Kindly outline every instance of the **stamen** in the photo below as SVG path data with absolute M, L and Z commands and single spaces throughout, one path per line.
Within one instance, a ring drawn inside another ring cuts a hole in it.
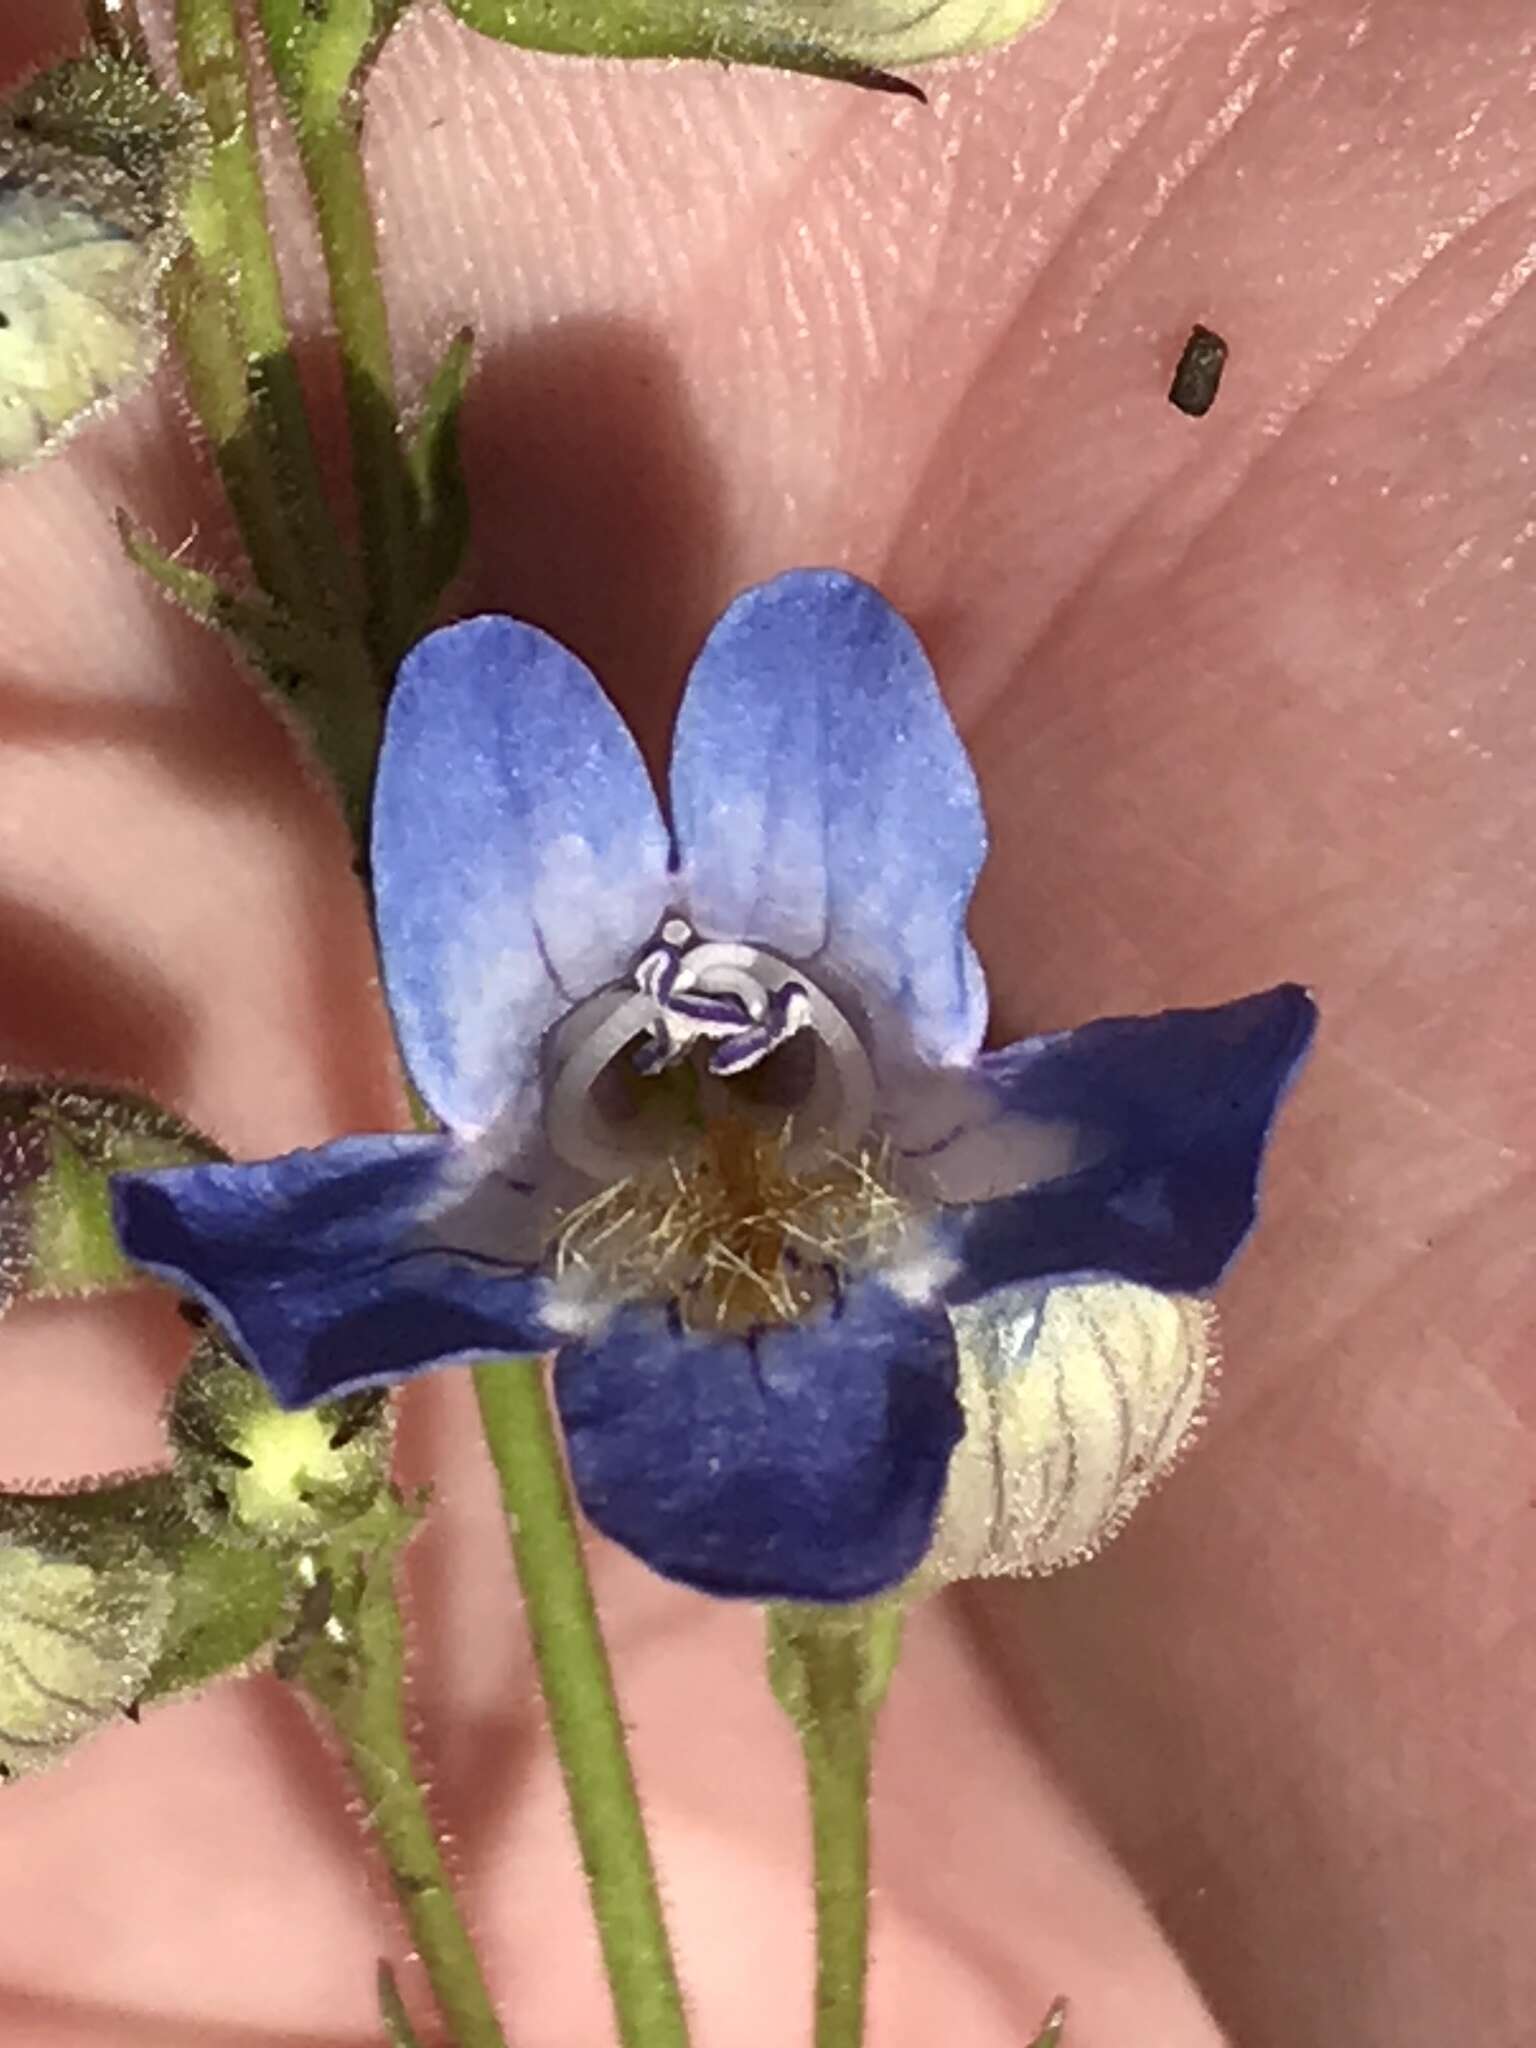
M 633 973 L 635 988 L 662 1005 L 666 1003 L 679 977 L 680 965 L 677 953 L 666 945 L 654 949 L 643 957 L 636 966 Z
M 679 990 L 667 1000 L 666 1007 L 670 1012 L 696 1024 L 701 1035 L 728 1035 L 751 1025 L 753 1018 L 744 1000 L 737 994 Z
M 709 1072 L 725 1078 L 747 1071 L 812 1023 L 812 1009 L 804 986 L 796 983 L 786 983 L 770 996 L 764 1020 L 729 1036 L 709 1058 Z
M 686 1328 L 740 1331 L 793 1320 L 839 1299 L 846 1271 L 875 1261 L 912 1229 L 912 1212 L 891 1186 L 886 1148 L 823 1157 L 811 1170 L 793 1170 L 790 1131 L 769 1132 L 734 1117 L 711 1120 L 698 1155 L 687 1161 L 669 1160 L 656 1173 L 607 1187 L 562 1217 L 552 1246 L 555 1276 L 585 1279 L 610 1300 L 672 1301 Z
M 640 1162 L 696 1142 L 698 1108 L 713 1114 L 721 1086 L 751 1072 L 801 1033 L 815 1040 L 793 1059 L 736 1094 L 736 1106 L 758 1125 L 792 1111 L 800 1154 L 812 1161 L 834 1147 L 857 1146 L 872 1126 L 874 1107 L 873 1073 L 858 1032 L 828 995 L 776 954 L 744 942 L 699 941 L 681 918 L 670 918 L 631 972 L 629 983 L 600 990 L 562 1020 L 550 1042 L 544 1126 L 559 1157 L 597 1181 L 635 1173 Z M 651 1083 L 671 1073 L 688 1085 L 669 1091 L 627 1086 L 635 1075 Z

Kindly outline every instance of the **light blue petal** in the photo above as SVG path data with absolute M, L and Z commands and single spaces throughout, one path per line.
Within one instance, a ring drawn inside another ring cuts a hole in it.
M 254 1165 L 216 1165 L 116 1175 L 111 1188 L 115 1226 L 128 1257 L 202 1301 L 285 1407 L 300 1407 L 359 1388 L 392 1383 L 450 1359 L 544 1349 L 551 1342 L 534 1309 L 543 1284 L 528 1270 L 446 1247 L 453 1232 L 453 1189 L 461 1157 L 451 1139 L 401 1136 L 354 1138 Z
M 952 1449 L 961 1431 L 954 1333 L 942 1308 L 911 1308 L 873 1282 L 850 1289 L 838 1311 L 745 1337 L 680 1334 L 656 1310 L 623 1312 L 601 1339 L 560 1352 L 554 1384 L 576 1491 L 592 1522 L 659 1572 L 709 1592 L 755 1599 L 854 1600 L 871 1596 L 906 1578 L 927 1552 Z
M 542 1033 L 577 1001 L 624 972 L 665 911 L 670 842 L 634 739 L 585 667 L 547 634 L 510 619 L 486 615 L 448 627 L 425 637 L 405 659 L 389 706 L 374 806 L 373 873 L 385 983 L 406 1063 L 421 1093 L 447 1126 L 463 1135 L 482 1131 L 519 1095 L 536 1065 Z
M 985 1027 L 985 986 L 963 924 L 987 841 L 975 777 L 938 691 L 931 665 L 911 628 L 875 589 L 842 572 L 803 569 L 748 591 L 725 611 L 698 657 L 679 713 L 670 790 L 688 914 L 704 935 L 762 943 L 865 994 L 877 1029 L 892 1008 L 919 1056 L 942 1063 L 972 1056 Z
M 1101 1021 L 983 1056 L 978 1075 L 994 1097 L 992 1174 L 1013 1130 L 1021 1163 L 1042 1158 L 1042 1132 L 1072 1139 L 1059 1170 L 1038 1179 L 1021 1170 L 1016 1191 L 951 1210 L 945 1229 L 961 1269 L 945 1291 L 951 1301 L 971 1300 L 995 1288 L 1040 1279 L 1109 1274 L 1169 1292 L 1202 1292 L 1217 1283 L 1254 1223 L 1260 1167 L 1273 1118 L 1312 1041 L 1317 1009 L 1305 989 L 1288 984 L 1214 1008 Z

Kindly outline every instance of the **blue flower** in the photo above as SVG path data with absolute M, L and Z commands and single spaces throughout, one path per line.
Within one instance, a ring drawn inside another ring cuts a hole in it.
M 288 1407 L 471 1359 L 557 1350 L 553 1381 L 576 1490 L 593 1523 L 663 1573 L 718 1594 L 831 1601 L 864 1598 L 906 1577 L 925 1555 L 960 1420 L 951 1307 L 1027 1281 L 1111 1275 L 1182 1293 L 1215 1284 L 1251 1225 L 1265 1134 L 1315 1026 L 1310 997 L 1289 984 L 1212 1009 L 1104 1021 L 982 1053 L 986 984 L 963 925 L 986 841 L 976 782 L 917 638 L 876 591 L 842 573 L 804 570 L 745 593 L 714 627 L 692 671 L 674 735 L 669 832 L 632 737 L 581 663 L 538 629 L 502 617 L 477 617 L 428 635 L 405 660 L 389 710 L 374 810 L 373 866 L 384 979 L 405 1061 L 443 1135 L 354 1137 L 264 1163 L 124 1174 L 114 1182 L 115 1221 L 129 1256 L 201 1300 Z

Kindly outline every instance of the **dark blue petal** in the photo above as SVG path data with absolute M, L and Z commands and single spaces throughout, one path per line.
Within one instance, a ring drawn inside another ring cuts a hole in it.
M 541 1037 L 553 1021 L 594 989 L 624 972 L 666 908 L 670 846 L 649 777 L 631 735 L 586 668 L 559 644 L 529 625 L 488 615 L 431 633 L 405 659 L 389 706 L 374 803 L 373 870 L 386 989 L 407 1065 L 424 1098 L 448 1126 L 463 1135 L 484 1130 L 519 1094 L 536 1067 Z
M 603 1339 L 561 1352 L 554 1380 L 576 1490 L 592 1522 L 659 1572 L 708 1592 L 759 1599 L 856 1600 L 904 1579 L 926 1553 L 952 1449 L 961 1429 L 953 1333 L 942 1309 L 912 1309 L 868 1281 L 847 1294 L 841 1312 L 744 1338 L 676 1335 L 658 1312 L 628 1311 Z
M 432 1137 L 364 1137 L 254 1165 L 221 1165 L 115 1175 L 112 1184 L 113 1219 L 128 1257 L 202 1301 L 285 1407 L 298 1407 L 361 1387 L 391 1383 L 449 1359 L 547 1348 L 550 1340 L 534 1312 L 541 1283 L 526 1271 L 452 1253 L 433 1237 L 445 1228 L 440 1212 L 455 1156 L 451 1141 Z
M 1285 985 L 1219 1007 L 1100 1022 L 986 1055 L 978 1065 L 1002 1112 L 1032 1126 L 1077 1127 L 1082 1165 L 1056 1179 L 956 1211 L 956 1251 L 964 1269 L 946 1291 L 953 1300 L 969 1300 L 998 1286 L 1041 1278 L 1108 1273 L 1171 1292 L 1200 1291 L 1215 1285 L 1254 1221 L 1258 1173 L 1271 1120 L 1313 1037 L 1317 1011 L 1305 989 Z
M 985 1026 L 985 985 L 963 925 L 987 841 L 974 774 L 937 689 L 931 665 L 911 629 L 875 589 L 842 572 L 806 570 L 784 575 L 737 598 L 711 632 L 691 674 L 677 724 L 671 778 L 672 805 L 689 915 L 705 935 L 758 942 L 814 969 L 819 962 L 870 999 L 877 1025 L 882 1008 L 895 1007 L 917 1052 L 933 1061 L 969 1058 Z

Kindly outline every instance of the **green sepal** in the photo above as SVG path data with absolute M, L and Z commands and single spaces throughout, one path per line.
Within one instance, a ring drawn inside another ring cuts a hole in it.
M 451 338 L 430 379 L 415 418 L 404 427 L 406 459 L 416 532 L 418 586 L 415 594 L 425 621 L 460 568 L 468 544 L 470 525 L 469 502 L 461 458 L 460 415 L 475 352 L 473 330 L 465 326 Z
M 264 1663 L 289 1626 L 294 1596 L 291 1571 L 285 1561 L 272 1553 L 223 1544 L 196 1529 L 188 1519 L 174 1577 L 174 1603 L 165 1639 L 141 1697 L 144 1704 L 165 1700 Z
M 1059 2048 L 1063 2039 L 1067 2012 L 1067 2004 L 1065 1998 L 1057 1998 L 1053 2003 L 1042 2024 L 1040 2031 L 1030 2044 L 1028 2048 Z
M 207 145 L 192 104 L 163 91 L 142 65 L 98 51 L 36 75 L 0 103 L 0 190 L 7 194 L 5 402 L 0 408 L 0 472 L 43 457 L 81 423 L 143 380 L 160 354 L 165 325 L 157 285 L 187 234 L 187 197 Z
M 266 594 L 246 595 L 165 550 L 119 507 L 114 519 L 126 556 L 176 604 L 198 622 L 227 636 L 284 699 L 303 704 L 310 694 L 318 695 L 337 655 L 339 634 L 329 627 L 300 622 Z
M 223 1157 L 213 1143 L 182 1120 L 143 1097 L 82 1083 L 0 1079 L 0 1311 L 21 1293 L 47 1297 L 78 1295 L 139 1282 L 143 1276 L 126 1261 L 118 1246 L 110 1218 L 108 1183 L 114 1172 L 202 1162 Z
M 143 65 L 99 50 L 41 72 L 25 82 L 3 106 L 3 128 L 10 149 L 42 167 L 132 233 L 148 234 L 172 226 L 207 150 L 207 137 L 193 102 L 167 91 Z
M 150 70 L 151 60 L 146 38 L 137 17 L 136 0 L 83 0 L 88 35 L 94 52 L 102 56 L 133 63 L 144 72 Z
M 174 1392 L 165 1418 L 174 1471 L 185 1513 L 201 1531 L 221 1544 L 291 1553 L 323 1545 L 360 1521 L 388 1491 L 394 1420 L 393 1406 L 384 1390 L 372 1390 L 292 1411 L 278 1408 L 258 1377 L 211 1328 L 201 1336 Z
M 769 1677 L 772 1692 L 804 1741 L 826 1736 L 848 1721 L 870 1722 L 882 1704 L 899 1656 L 905 1608 L 899 1596 L 844 1607 L 777 1602 L 767 1608 Z
M 389 1962 L 381 1959 L 377 1967 L 377 1987 L 381 2018 L 389 2048 L 421 2048 L 419 2038 L 415 2033 Z
M 374 714 L 361 724 L 332 690 L 337 675 L 355 670 L 360 648 L 345 627 L 327 620 L 300 620 L 273 597 L 238 593 L 216 577 L 166 552 L 119 508 L 115 519 L 125 553 L 157 586 L 168 599 L 203 624 L 224 634 L 281 705 L 295 714 L 331 775 L 356 838 L 365 837 L 369 780 L 376 748 L 371 729 Z M 367 684 L 372 699 L 376 688 L 369 670 Z M 238 442 L 221 452 L 234 455 Z

